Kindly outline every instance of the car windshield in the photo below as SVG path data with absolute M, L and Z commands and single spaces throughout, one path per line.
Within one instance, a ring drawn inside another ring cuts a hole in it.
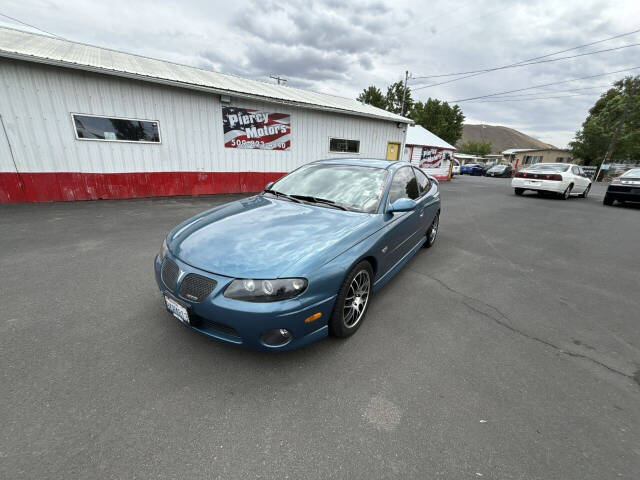
M 373 213 L 377 208 L 384 188 L 388 170 L 378 168 L 349 165 L 319 164 L 311 164 L 299 168 L 275 183 L 269 190 L 288 195 L 294 198 L 299 197 L 328 201 L 351 210 L 368 213 Z
M 621 175 L 622 178 L 636 177 L 640 177 L 640 168 L 635 168 L 628 171 Z
M 498 165 L 491 167 L 490 171 L 491 170 L 496 171 L 501 171 L 505 169 L 507 167 L 503 165 Z
M 554 164 L 544 163 L 546 164 L 540 163 L 542 164 L 537 164 L 532 166 L 527 169 L 532 170 L 552 170 L 556 171 L 561 172 L 567 171 L 569 169 L 570 165 L 562 164 Z

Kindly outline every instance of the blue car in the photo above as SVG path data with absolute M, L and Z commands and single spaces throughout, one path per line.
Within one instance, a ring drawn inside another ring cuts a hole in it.
M 470 163 L 472 164 L 467 164 L 460 167 L 460 174 L 466 174 L 474 176 L 483 176 L 487 169 L 482 165 L 474 163 Z
M 167 310 L 186 326 L 212 338 L 258 350 L 287 350 L 297 348 L 330 335 L 343 338 L 352 335 L 363 323 L 373 293 L 381 287 L 421 248 L 433 245 L 438 231 L 440 198 L 438 182 L 408 163 L 369 159 L 331 159 L 306 164 L 270 185 L 260 194 L 213 208 L 180 224 L 169 233 L 155 259 L 155 276 Z

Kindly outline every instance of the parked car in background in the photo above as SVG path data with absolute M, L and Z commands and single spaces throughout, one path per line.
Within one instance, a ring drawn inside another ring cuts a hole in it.
M 508 165 L 495 165 L 487 170 L 485 175 L 489 177 L 512 177 L 513 173 L 512 167 Z
M 629 170 L 620 176 L 612 180 L 606 192 L 603 202 L 606 205 L 613 205 L 615 201 L 623 202 L 627 201 L 636 202 L 640 202 L 640 168 L 636 168 Z
M 484 165 L 476 163 L 470 163 L 464 165 L 460 167 L 460 174 L 466 174 L 470 175 L 481 176 L 485 174 L 486 168 Z
M 430 247 L 435 242 L 439 224 L 440 198 L 438 183 L 407 162 L 363 159 L 333 159 L 306 164 L 270 185 L 260 194 L 215 207 L 183 222 L 168 234 L 154 263 L 155 277 L 168 311 L 186 326 L 209 337 L 259 350 L 287 350 L 302 346 L 327 336 L 346 337 L 352 335 L 363 322 L 373 294 L 395 275 L 421 247 Z
M 582 170 L 579 166 L 570 164 L 558 163 L 539 163 L 522 170 L 516 173 L 512 181 L 512 185 L 516 195 L 522 195 L 524 191 L 529 190 L 540 192 L 548 192 L 558 194 L 561 198 L 566 200 L 572 195 L 586 198 L 591 188 L 591 180 Z
M 455 159 L 453 164 L 452 171 L 452 176 L 455 175 L 459 175 L 461 174 L 460 169 L 460 163 L 456 160 Z

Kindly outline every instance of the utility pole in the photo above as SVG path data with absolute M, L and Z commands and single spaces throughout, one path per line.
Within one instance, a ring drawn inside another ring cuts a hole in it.
M 606 162 L 611 162 L 611 157 L 615 149 L 618 139 L 620 133 L 625 121 L 632 102 L 633 92 L 633 85 L 630 81 L 627 91 L 627 102 L 624 110 L 619 124 L 612 138 L 608 149 L 597 171 L 593 181 L 596 182 L 603 165 Z
M 277 83 L 279 86 L 282 82 L 283 83 L 287 82 L 287 80 L 279 75 L 270 75 L 269 77 L 273 79 L 277 80 Z
M 409 76 L 409 72 L 405 71 L 404 87 L 403 92 L 402 102 L 401 111 L 401 116 L 404 116 L 405 101 L 406 97 L 407 83 Z

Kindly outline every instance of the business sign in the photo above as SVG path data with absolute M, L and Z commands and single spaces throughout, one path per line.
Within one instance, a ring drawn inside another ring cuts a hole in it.
M 268 150 L 289 150 L 291 145 L 290 135 L 291 131 L 290 118 L 289 114 L 269 112 L 251 109 L 234 107 L 222 107 L 225 148 L 257 149 Z
M 437 148 L 427 147 L 423 147 L 421 155 L 420 164 L 420 168 L 441 168 L 443 161 L 451 161 L 451 151 Z

